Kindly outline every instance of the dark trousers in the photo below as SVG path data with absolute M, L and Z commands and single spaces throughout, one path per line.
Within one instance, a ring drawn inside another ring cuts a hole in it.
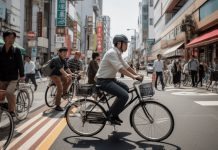
M 27 84 L 29 82 L 29 78 L 30 79 L 32 83 L 33 83 L 35 87 L 37 86 L 35 76 L 35 74 L 26 74 L 25 81 Z
M 112 105 L 109 113 L 113 115 L 113 116 L 117 116 L 123 111 L 124 107 L 128 100 L 129 96 L 128 91 L 129 89 L 127 85 L 121 82 L 116 80 L 117 79 L 111 80 L 102 80 L 98 79 L 97 81 L 97 85 L 101 85 L 100 88 L 101 90 L 113 95 L 117 97 L 113 103 Z
M 199 79 L 197 83 L 197 85 L 200 83 L 201 88 L 203 84 L 202 85 L 203 76 L 204 78 L 204 73 L 199 73 Z
M 155 88 L 157 88 L 157 85 L 158 77 L 160 77 L 160 81 L 161 81 L 162 88 L 164 88 L 163 75 L 163 73 L 161 72 L 156 72 L 156 77 L 155 84 Z
M 197 82 L 197 71 L 191 70 L 191 74 L 192 82 L 192 86 L 195 86 Z

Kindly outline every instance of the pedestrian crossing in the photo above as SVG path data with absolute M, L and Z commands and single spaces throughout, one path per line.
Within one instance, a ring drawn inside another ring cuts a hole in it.
M 51 110 L 45 110 L 48 108 L 44 107 L 43 108 L 32 114 L 31 115 L 27 121 L 21 125 L 15 128 L 14 138 L 7 149 L 10 150 L 17 150 L 38 149 L 40 150 L 49 149 L 52 143 L 48 143 L 47 140 L 52 141 L 52 137 L 50 140 L 45 137 L 50 137 L 51 132 L 57 134 L 56 138 L 64 128 L 66 126 L 66 122 L 63 116 L 64 116 L 64 112 L 58 112 Z M 56 129 L 61 123 L 62 127 L 62 128 L 56 131 Z M 53 134 L 53 139 L 56 135 Z

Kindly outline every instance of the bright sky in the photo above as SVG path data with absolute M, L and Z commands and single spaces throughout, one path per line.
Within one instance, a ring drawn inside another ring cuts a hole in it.
M 111 21 L 111 37 L 112 37 L 117 34 L 126 34 L 130 41 L 131 36 L 134 35 L 134 31 L 133 30 L 127 31 L 127 28 L 132 28 L 138 30 L 138 25 L 139 3 L 142 0 L 103 0 L 103 15 L 106 15 L 110 17 Z
M 134 31 L 128 31 L 125 29 L 129 28 L 133 28 L 137 29 L 138 27 L 138 16 L 139 8 L 138 10 L 139 1 L 141 0 L 103 0 L 103 15 L 106 15 L 110 17 L 111 21 L 111 34 L 112 38 L 115 34 L 123 33 L 121 34 L 126 34 L 130 39 L 131 35 L 134 35 Z

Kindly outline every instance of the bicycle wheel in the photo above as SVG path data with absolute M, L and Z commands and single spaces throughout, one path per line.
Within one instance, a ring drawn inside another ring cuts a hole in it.
M 104 108 L 96 102 L 92 100 L 84 99 L 82 99 L 75 102 L 70 106 L 68 108 L 65 115 L 67 123 L 70 129 L 75 133 L 81 136 L 91 136 L 95 135 L 101 131 L 104 127 L 106 123 L 106 117 Z
M 170 111 L 163 105 L 157 102 L 153 101 L 145 101 L 147 102 L 142 102 L 136 105 L 133 109 L 130 116 L 131 122 L 134 129 L 137 133 L 138 134 L 143 138 L 150 141 L 161 141 L 169 137 L 172 132 L 174 128 L 174 120 L 172 115 Z
M 25 119 L 26 119 L 27 116 L 29 112 L 30 105 L 30 101 L 28 92 L 25 90 L 20 90 L 18 93 L 16 103 L 16 111 L 15 109 L 16 118 L 21 121 Z
M 51 84 L 53 85 L 48 86 L 45 93 L 45 102 L 48 107 L 54 107 L 55 105 L 55 97 L 57 92 L 57 88 L 55 84 Z
M 3 150 L 1 149 L 5 150 L 9 144 L 13 136 L 14 130 L 14 123 L 13 119 L 8 111 L 4 110 L 0 108 L 0 149 Z

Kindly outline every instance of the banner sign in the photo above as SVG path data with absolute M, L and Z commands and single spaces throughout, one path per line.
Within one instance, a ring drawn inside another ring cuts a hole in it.
M 97 24 L 97 50 L 98 52 L 102 52 L 103 50 L 103 28 L 102 23 L 100 20 Z
M 56 22 L 56 26 L 66 26 L 66 20 L 67 22 L 66 15 L 66 0 L 57 0 L 57 11 Z

